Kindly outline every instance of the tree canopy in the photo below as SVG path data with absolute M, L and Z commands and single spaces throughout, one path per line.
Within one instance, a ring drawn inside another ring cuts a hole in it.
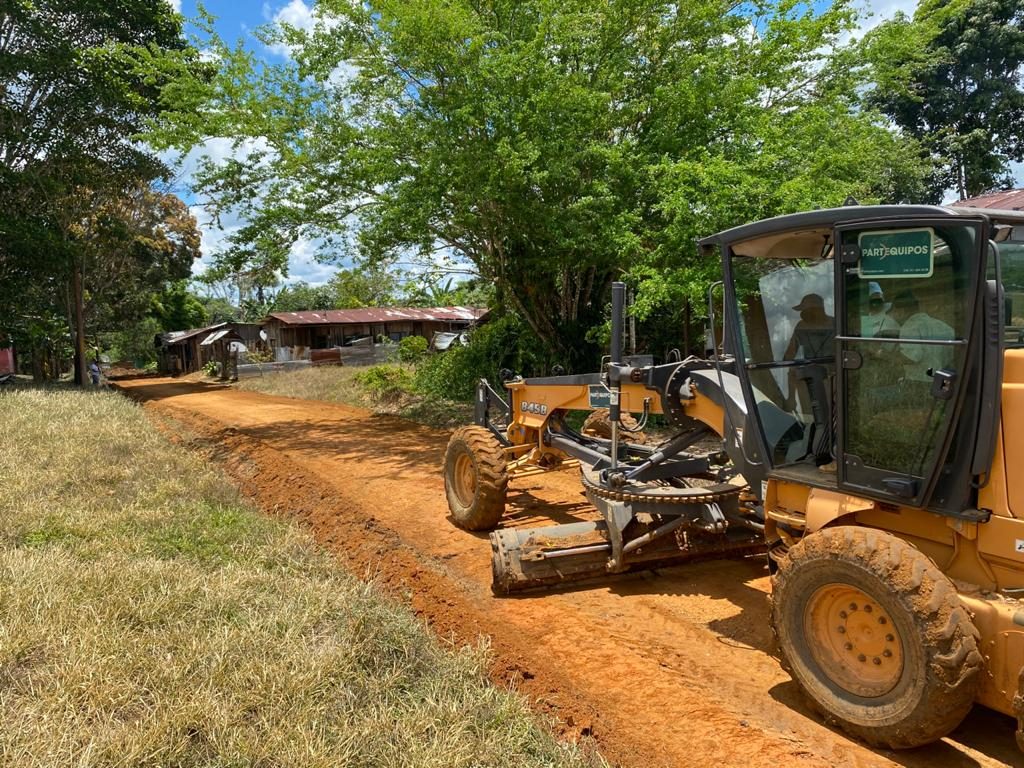
M 936 167 L 930 178 L 928 198 L 940 203 L 951 189 L 962 199 L 1013 184 L 1010 161 L 1024 162 L 1024 6 L 1017 0 L 922 0 L 912 19 L 902 14 L 878 27 L 870 36 L 868 49 L 874 65 L 875 86 L 869 99 L 882 110 L 908 135 L 918 139 Z
M 153 150 L 138 142 L 139 131 L 160 111 L 160 94 L 173 73 L 187 70 L 196 77 L 202 64 L 182 35 L 182 19 L 166 2 L 144 3 L 98 0 L 11 0 L 0 11 L 0 331 L 28 349 L 65 347 L 69 328 L 78 341 L 78 373 L 82 374 L 86 315 L 116 324 L 145 310 L 151 290 L 186 275 L 199 246 L 195 223 L 179 200 L 148 189 L 166 170 Z
M 837 44 L 855 21 L 851 5 L 842 0 L 823 10 L 789 1 L 737 5 L 716 0 L 680 4 L 655 0 L 455 0 L 443 4 L 429 0 L 320 0 L 312 33 L 283 26 L 262 31 L 265 42 L 287 45 L 293 57 L 279 66 L 257 61 L 250 52 L 210 40 L 221 70 L 213 80 L 175 87 L 155 140 L 184 148 L 214 136 L 232 137 L 245 156 L 202 168 L 197 185 L 217 212 L 232 210 L 251 222 L 234 236 L 221 261 L 285 269 L 289 245 L 301 236 L 321 240 L 324 255 L 344 254 L 372 262 L 416 258 L 429 269 L 467 263 L 479 278 L 494 285 L 499 303 L 518 313 L 547 348 L 574 365 L 595 354 L 579 341 L 600 320 L 609 281 L 627 274 L 638 286 L 638 312 L 679 314 L 682 304 L 714 266 L 698 262 L 693 238 L 752 218 L 815 206 L 839 204 L 851 193 L 864 201 L 908 199 L 918 194 L 927 168 L 914 142 L 896 134 L 859 98 L 864 83 L 857 50 Z

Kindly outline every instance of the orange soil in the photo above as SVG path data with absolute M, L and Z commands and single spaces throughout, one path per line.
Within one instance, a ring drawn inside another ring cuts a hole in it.
M 775 658 L 767 610 L 768 577 L 762 558 L 698 563 L 551 592 L 501 599 L 490 595 L 490 550 L 487 536 L 459 531 L 448 518 L 440 466 L 448 434 L 347 406 L 268 396 L 205 384 L 159 379 L 139 379 L 118 383 L 173 433 L 217 458 L 244 491 L 266 511 L 302 521 L 357 574 L 373 578 L 404 601 L 442 637 L 463 645 L 487 636 L 494 652 L 492 679 L 522 692 L 538 711 L 553 715 L 565 737 L 590 736 L 609 762 L 633 768 L 661 766 L 792 766 L 995 766 L 1024 764 L 1013 742 L 1013 720 L 979 707 L 951 737 L 926 748 L 899 753 L 869 749 L 820 723 Z M 506 525 L 536 525 L 577 520 L 590 514 L 575 473 L 554 473 L 513 482 Z

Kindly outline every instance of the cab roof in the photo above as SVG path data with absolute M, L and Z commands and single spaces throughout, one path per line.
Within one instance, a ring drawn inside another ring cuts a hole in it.
M 871 206 L 852 205 L 836 208 L 822 209 L 779 216 L 741 225 L 698 240 L 700 247 L 739 243 L 775 234 L 805 232 L 810 236 L 817 236 L 819 232 L 830 230 L 834 225 L 917 216 L 924 217 L 986 216 L 993 221 L 1016 225 L 1024 225 L 1024 211 L 1008 211 L 960 206 L 906 205 L 883 205 Z

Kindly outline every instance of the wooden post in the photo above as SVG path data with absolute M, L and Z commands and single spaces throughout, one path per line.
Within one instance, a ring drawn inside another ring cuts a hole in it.
M 84 330 L 84 303 L 81 268 L 76 259 L 73 264 L 72 287 L 75 328 L 74 340 L 75 344 L 75 374 L 74 379 L 76 385 L 83 386 L 88 380 L 86 372 L 87 367 Z

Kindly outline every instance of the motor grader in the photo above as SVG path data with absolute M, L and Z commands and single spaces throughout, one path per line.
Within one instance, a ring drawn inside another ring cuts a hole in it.
M 504 397 L 483 380 L 478 385 L 475 424 L 454 433 L 445 456 L 445 485 L 452 517 L 464 529 L 489 531 L 496 594 L 705 558 L 766 552 L 772 585 L 771 620 L 785 665 L 813 705 L 829 721 L 873 745 L 905 749 L 940 739 L 958 725 L 975 701 L 1018 718 L 1017 743 L 1024 748 L 1024 430 L 1024 212 L 947 207 L 851 205 L 773 218 L 728 230 L 699 241 L 704 257 L 722 259 L 723 281 L 709 289 L 711 328 L 722 327 L 709 355 L 659 365 L 622 356 L 623 287 L 613 286 L 612 348 L 599 374 L 504 379 Z M 597 519 L 540 528 L 500 527 L 510 479 L 575 466 Z M 629 439 L 654 414 L 672 426 L 670 437 L 656 445 Z M 606 430 L 574 430 L 569 412 L 608 408 Z

